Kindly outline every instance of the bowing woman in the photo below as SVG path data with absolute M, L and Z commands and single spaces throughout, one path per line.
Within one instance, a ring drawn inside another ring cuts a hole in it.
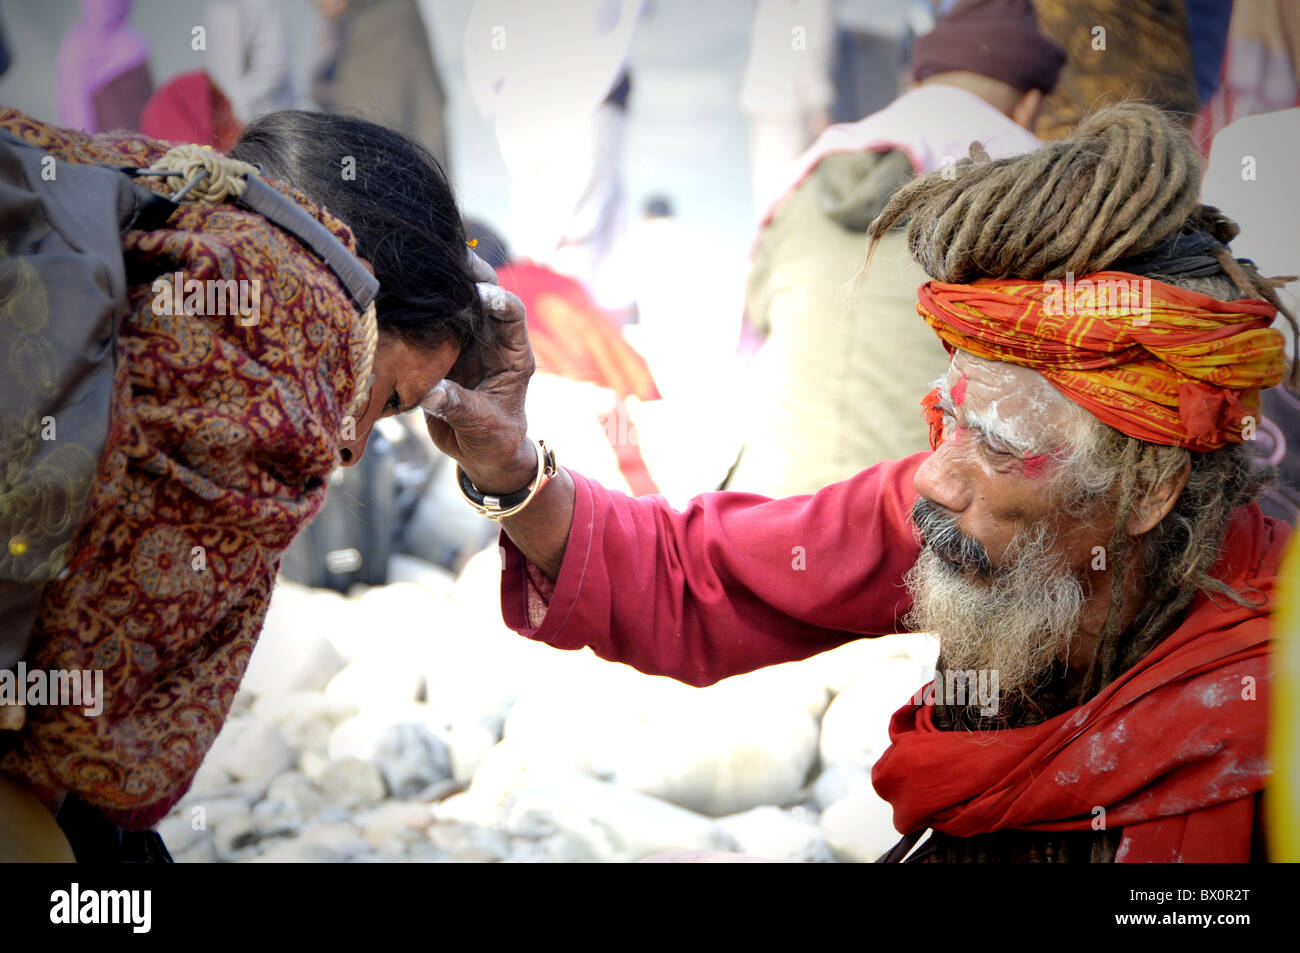
M 102 710 L 51 703 L 54 699 L 0 699 L 0 856 L 165 861 L 166 849 L 151 829 L 181 799 L 227 716 L 261 628 L 284 549 L 322 506 L 330 471 L 359 462 L 375 421 L 413 407 L 481 337 L 484 318 L 462 224 L 449 184 L 435 160 L 419 146 L 380 125 L 334 115 L 289 111 L 265 115 L 245 128 L 223 169 L 245 176 L 260 167 L 261 192 L 248 187 L 239 202 L 213 192 L 188 194 L 165 218 L 134 222 L 121 233 L 126 304 L 98 361 L 106 381 L 99 398 L 34 406 L 31 394 L 49 394 L 82 357 L 50 338 L 61 314 L 80 320 L 90 293 L 59 282 L 8 284 L 25 264 L 11 244 L 0 264 L 0 348 L 19 340 L 52 359 L 0 381 L 8 409 L 22 408 L 33 426 L 4 434 L 6 462 L 36 459 L 41 418 L 50 417 L 69 435 L 77 423 L 100 419 L 102 443 L 92 446 L 79 491 L 40 511 L 64 530 L 38 565 L 21 565 L 39 554 L 38 531 L 15 506 L 0 506 L 0 534 L 9 545 L 0 564 L 0 669 L 102 673 Z M 126 132 L 89 136 L 0 109 L 0 130 L 53 158 L 57 168 L 90 165 L 149 170 L 165 162 L 171 145 Z M 204 307 L 160 307 L 159 285 L 232 281 L 255 290 L 255 316 L 205 313 Z M 137 178 L 153 193 L 173 196 L 181 176 Z M 280 209 L 269 217 L 248 207 L 255 193 Z M 370 308 L 354 293 L 369 283 Z M 36 472 L 19 466 L 20 484 Z

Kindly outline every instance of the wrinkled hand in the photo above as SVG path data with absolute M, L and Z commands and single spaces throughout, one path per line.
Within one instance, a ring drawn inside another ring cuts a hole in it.
M 489 494 L 512 493 L 529 484 L 536 475 L 538 463 L 535 448 L 527 438 L 527 423 L 524 409 L 527 384 L 536 367 L 527 336 L 524 306 L 518 297 L 496 285 L 494 271 L 470 251 L 479 282 L 477 286 L 488 320 L 488 340 L 482 347 L 463 354 L 449 374 L 421 402 L 429 432 L 437 447 L 457 461 L 478 489 Z

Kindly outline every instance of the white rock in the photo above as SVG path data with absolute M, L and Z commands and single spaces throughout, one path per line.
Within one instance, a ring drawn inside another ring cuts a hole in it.
M 347 810 L 384 800 L 387 792 L 379 771 L 372 763 L 356 758 L 348 757 L 339 760 L 331 761 L 323 770 L 317 783 L 321 791 L 330 805 Z
M 510 793 L 519 786 L 590 777 L 589 761 L 575 763 L 573 759 L 583 757 L 557 740 L 554 747 L 517 743 L 507 739 L 491 749 L 478 768 L 467 792 L 450 798 L 442 805 L 443 809 L 458 807 L 469 811 L 465 819 L 477 822 L 504 809 Z M 473 796 L 472 805 L 466 796 Z
M 371 707 L 388 705 L 395 701 L 415 701 L 422 690 L 422 678 L 419 667 L 403 664 L 393 658 L 385 658 L 378 654 L 365 654 L 353 659 L 331 679 L 325 689 L 326 696 L 333 701 L 353 704 L 361 710 Z
M 835 858 L 817 825 L 792 813 L 773 806 L 764 806 L 717 820 L 717 828 L 732 841 L 735 850 L 750 856 L 771 860 L 793 862 L 832 862 Z
M 322 812 L 329 805 L 326 796 L 304 775 L 296 771 L 288 771 L 277 776 L 269 785 L 265 798 L 253 808 L 255 826 L 262 834 L 272 834 L 299 829 L 308 821 Z
M 297 756 L 274 725 L 246 716 L 228 719 L 205 758 L 205 763 L 224 771 L 234 780 L 264 789 L 274 776 L 293 766 Z
M 285 694 L 270 694 L 259 696 L 252 708 L 252 715 L 276 725 L 287 743 L 292 747 L 301 750 L 327 751 L 330 735 L 335 727 L 356 713 L 357 707 L 353 704 L 329 698 L 321 692 L 293 692 Z
M 500 862 L 512 855 L 512 847 L 509 837 L 502 831 L 491 828 L 444 822 L 437 822 L 428 829 L 428 840 L 440 850 L 447 852 L 456 862 Z
M 475 553 L 497 537 L 500 528 L 465 505 L 459 490 L 454 465 L 448 458 L 433 474 L 404 531 L 404 545 L 416 554 L 425 565 L 436 564 L 457 565 L 463 557 Z M 404 575 L 400 577 L 417 582 L 422 580 Z
M 822 764 L 826 767 L 842 764 L 852 764 L 869 771 L 871 767 L 889 745 L 888 726 L 890 719 L 930 678 L 924 664 L 911 658 L 883 659 L 861 674 L 831 702 L 822 721 L 819 748 Z
M 299 844 L 310 845 L 331 850 L 346 859 L 371 851 L 371 845 L 361 835 L 356 826 L 351 823 L 342 821 L 330 822 L 317 821 L 303 829 L 295 839 Z
M 496 545 L 471 559 L 461 573 L 451 600 L 451 613 L 444 626 L 428 633 L 424 678 L 428 703 L 437 711 L 449 713 L 455 722 L 481 721 L 490 727 L 499 724 L 519 696 L 528 689 L 549 686 L 557 690 L 574 682 L 575 674 L 588 669 L 593 661 L 610 668 L 589 652 L 564 652 L 524 638 L 506 628 L 500 614 L 501 561 Z
M 821 814 L 820 825 L 826 840 L 839 859 L 848 862 L 873 862 L 897 843 L 901 836 L 893 827 L 891 806 L 870 789 L 856 788 L 847 796 L 830 805 Z
M 471 790 L 451 796 L 440 802 L 429 806 L 433 816 L 439 821 L 491 828 L 502 823 L 502 806 Z
M 766 667 L 753 672 L 726 679 L 706 689 L 705 693 L 725 705 L 747 708 L 769 705 L 801 707 L 815 720 L 821 718 L 831 699 L 831 693 L 826 683 L 824 666 L 810 664 L 806 660 Z
M 611 781 L 705 814 L 726 815 L 764 804 L 785 804 L 802 788 L 816 756 L 817 726 L 801 700 L 765 701 L 760 694 L 728 688 L 700 690 L 661 678 L 646 678 L 624 667 L 607 666 L 599 680 L 589 679 L 580 692 L 571 684 L 525 694 L 507 716 L 504 744 L 512 746 L 517 762 L 529 768 L 550 764 Z M 474 787 L 481 788 L 479 777 L 497 757 L 495 748 L 475 775 Z
M 324 772 L 331 762 L 329 756 L 314 750 L 304 750 L 299 757 L 297 764 L 298 771 L 311 781 L 318 784 Z
M 254 827 L 253 819 L 250 811 L 244 810 L 240 812 L 232 812 L 221 817 L 212 826 L 212 841 L 217 859 L 224 862 L 236 862 L 250 858 L 257 852 L 257 845 L 260 839 Z
M 446 744 L 455 725 L 454 716 L 421 702 L 406 700 L 368 706 L 340 722 L 331 735 L 328 750 L 331 758 L 350 756 L 369 760 L 375 757 L 383 740 L 393 727 L 405 724 L 422 725 Z
M 217 863 L 218 859 L 212 837 L 208 836 L 201 839 L 182 850 L 172 850 L 169 845 L 169 851 L 175 863 Z
M 373 759 L 383 776 L 389 790 L 395 798 L 408 798 L 414 796 L 430 785 L 453 776 L 450 758 L 445 743 L 422 724 L 404 723 L 389 727 L 378 745 Z
M 712 822 L 702 816 L 647 795 L 589 779 L 573 779 L 561 782 L 522 787 L 513 792 L 505 816 L 505 827 L 510 833 L 535 839 L 553 838 L 554 859 L 569 861 L 618 862 L 636 861 L 657 852 L 674 849 L 708 849 L 715 845 Z
M 812 791 L 814 800 L 819 809 L 824 809 L 830 805 L 848 796 L 860 788 L 872 790 L 870 773 L 856 764 L 845 763 L 831 766 L 822 772 L 814 783 Z
M 905 658 L 916 661 L 932 670 L 938 651 L 938 640 L 928 634 L 901 633 L 875 638 L 859 639 L 798 664 L 820 667 L 831 695 L 838 695 L 860 676 L 870 673 L 881 660 Z
M 233 796 L 188 800 L 177 806 L 169 817 L 179 818 L 191 827 L 199 830 L 210 831 L 225 817 L 233 815 L 243 815 L 249 813 L 255 801 L 253 797 Z
M 185 795 L 186 799 L 197 797 L 217 796 L 231 786 L 234 782 L 229 774 L 209 757 L 205 757 L 194 777 L 190 787 Z
M 179 853 L 183 853 L 195 847 L 199 842 L 210 840 L 210 835 L 206 828 L 193 823 L 187 815 L 171 814 L 156 825 L 155 830 L 162 839 L 169 852 L 174 856 Z
M 447 599 L 455 588 L 456 576 L 443 567 L 414 556 L 399 553 L 390 556 L 387 576 L 389 584 L 402 582 L 415 584 L 442 598 Z
M 422 585 L 410 582 L 396 582 L 386 585 L 367 588 L 351 600 L 356 612 L 365 620 L 363 625 L 341 636 L 346 642 L 341 650 L 350 661 L 369 658 L 387 661 L 391 668 L 390 692 L 398 698 L 397 688 L 413 676 L 418 679 L 430 638 L 441 629 L 449 613 L 448 598 Z
M 377 848 L 396 846 L 400 848 L 411 843 L 427 842 L 427 830 L 435 820 L 428 805 L 409 802 L 387 802 L 356 818 L 356 822 L 360 825 L 362 837 Z
M 255 863 L 340 863 L 347 859 L 343 854 L 327 846 L 320 844 L 303 842 L 297 839 L 290 839 L 271 844 L 264 851 L 249 860 Z
M 452 776 L 456 781 L 466 784 L 470 782 L 489 753 L 498 742 L 500 734 L 474 718 L 454 722 L 437 732 L 447 746 L 451 758 Z
M 260 694 L 321 690 L 342 667 L 344 660 L 331 642 L 330 631 L 348 625 L 351 616 L 341 613 L 330 614 L 329 609 L 347 601 L 325 590 L 314 590 L 283 581 L 274 590 L 265 621 L 241 684 L 241 689 Z

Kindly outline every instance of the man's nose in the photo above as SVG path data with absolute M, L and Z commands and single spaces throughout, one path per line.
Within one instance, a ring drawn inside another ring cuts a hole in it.
M 950 443 L 946 442 L 925 459 L 914 475 L 914 487 L 920 496 L 953 513 L 963 512 L 971 501 L 972 490 L 969 481 L 963 477 L 964 467 L 959 453 Z

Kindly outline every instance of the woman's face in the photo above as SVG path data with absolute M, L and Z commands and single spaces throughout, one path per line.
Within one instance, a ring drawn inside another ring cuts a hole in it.
M 412 410 L 436 384 L 446 376 L 459 357 L 460 347 L 454 340 L 430 349 L 416 347 L 391 334 L 380 334 L 373 365 L 374 381 L 368 401 L 357 411 L 353 438 L 342 441 L 341 456 L 344 467 L 356 465 L 362 458 L 371 430 L 378 419 Z

